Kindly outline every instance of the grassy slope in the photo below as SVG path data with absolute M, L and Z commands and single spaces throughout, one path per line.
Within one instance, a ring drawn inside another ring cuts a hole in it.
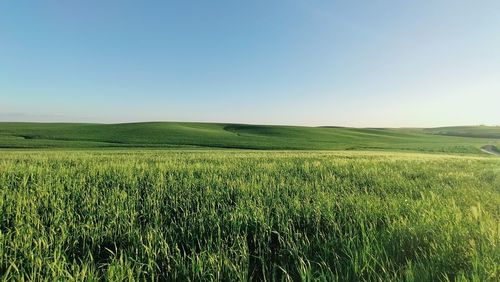
M 478 138 L 450 136 L 444 136 L 436 134 L 428 134 L 440 132 L 415 129 L 366 129 L 319 127 L 273 126 L 203 123 L 182 123 L 150 122 L 144 123 L 110 124 L 38 123 L 0 123 L 0 147 L 7 148 L 31 148 L 54 147 L 77 148 L 114 147 L 205 147 L 228 148 L 261 149 L 292 149 L 331 150 L 342 149 L 346 150 L 380 149 L 422 151 L 433 152 L 480 153 L 479 147 L 491 141 Z
M 487 138 L 500 139 L 500 126 L 456 126 L 454 127 L 444 127 L 425 129 L 425 131 L 430 133 L 442 135 L 470 137 Z

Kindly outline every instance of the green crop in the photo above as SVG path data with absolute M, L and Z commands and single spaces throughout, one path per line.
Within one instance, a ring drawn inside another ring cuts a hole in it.
M 156 122 L 113 124 L 46 123 L 0 123 L 0 148 L 151 148 L 179 148 L 188 149 L 199 148 L 281 150 L 373 150 L 473 154 L 485 154 L 479 149 L 485 145 L 499 145 L 500 127 L 464 127 L 428 129 L 352 128 L 288 126 L 253 125 L 205 123 L 190 123 Z M 452 136 L 452 130 L 459 130 L 462 136 Z
M 240 280 L 407 281 L 469 280 L 478 281 L 499 281 L 500 159 L 492 157 L 476 157 L 396 153 L 343 152 L 262 152 L 220 151 L 144 151 L 2 151 L 0 157 L 0 277 L 7 280 L 115 280 L 236 281 Z

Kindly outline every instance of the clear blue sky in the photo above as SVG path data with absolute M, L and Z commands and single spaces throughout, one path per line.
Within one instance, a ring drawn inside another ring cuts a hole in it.
M 469 124 L 500 124 L 500 0 L 330 1 L 297 0 L 279 1 L 217 1 L 102 1 L 38 1 L 0 0 L 0 120 L 121 122 L 154 120 L 316 125 L 374 126 L 431 126 Z

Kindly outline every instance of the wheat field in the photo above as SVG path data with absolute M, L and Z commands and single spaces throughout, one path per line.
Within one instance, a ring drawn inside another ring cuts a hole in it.
M 2 151 L 0 155 L 0 277 L 5 280 L 77 280 L 120 280 L 233 281 L 237 280 L 328 281 L 429 281 L 446 280 L 499 281 L 500 162 L 499 158 L 379 152 L 314 152 L 194 151 L 131 150 L 127 151 L 28 151 Z

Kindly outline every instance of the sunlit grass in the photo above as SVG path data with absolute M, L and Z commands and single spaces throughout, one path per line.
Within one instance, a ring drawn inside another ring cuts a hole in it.
M 466 157 L 395 153 L 331 152 L 145 151 L 46 152 L 38 151 L 4 152 L 0 155 L 0 276 L 6 279 L 25 280 L 109 279 L 114 280 L 237 280 L 258 279 L 275 280 L 374 281 L 425 281 L 448 280 L 498 281 L 499 250 L 500 160 L 492 157 Z

